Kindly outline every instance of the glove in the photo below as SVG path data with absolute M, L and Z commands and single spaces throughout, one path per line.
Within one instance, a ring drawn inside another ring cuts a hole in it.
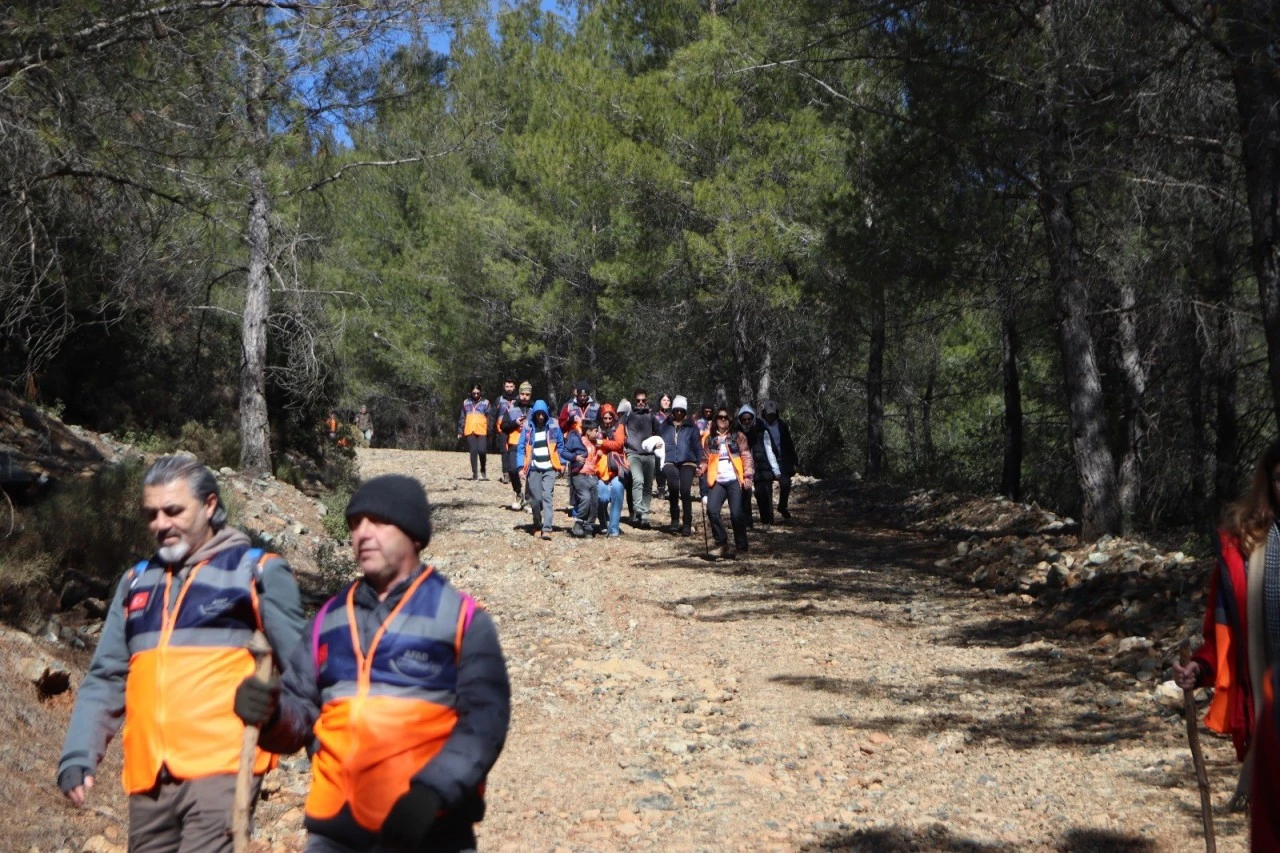
M 425 849 L 426 839 L 442 805 L 441 797 L 433 789 L 419 782 L 411 782 L 409 791 L 402 795 L 393 805 L 382 826 L 380 839 L 382 847 L 394 851 L 419 851 Z
M 274 675 L 268 682 L 263 682 L 255 676 L 250 676 L 243 681 L 236 690 L 233 708 L 235 713 L 246 725 L 265 726 L 273 717 L 278 709 L 280 690 L 280 678 Z
M 64 769 L 58 776 L 57 783 L 61 791 L 65 794 L 84 784 L 86 776 L 91 774 L 90 768 L 71 766 Z

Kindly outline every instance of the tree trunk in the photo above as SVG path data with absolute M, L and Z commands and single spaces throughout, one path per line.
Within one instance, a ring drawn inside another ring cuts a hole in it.
M 936 457 L 932 428 L 932 406 L 936 385 L 940 356 L 938 340 L 935 336 L 931 341 L 925 389 L 920 406 L 921 411 L 920 418 L 921 447 L 924 469 L 931 474 L 934 469 Z
M 1258 287 L 1263 326 L 1267 343 L 1269 376 L 1276 426 L 1280 428 L 1280 70 L 1269 54 L 1278 38 L 1273 3 L 1220 3 L 1226 26 L 1242 146 L 1245 182 L 1251 226 L 1251 260 Z
M 247 236 L 249 254 L 245 304 L 242 323 L 242 360 L 240 374 L 241 469 L 249 474 L 267 471 L 271 468 L 269 426 L 266 393 L 267 325 L 270 307 L 269 265 L 270 247 L 269 221 L 270 203 L 265 175 L 267 153 L 266 82 L 265 57 L 251 49 L 246 52 L 247 67 L 246 118 L 252 153 L 246 172 L 249 189 Z M 253 47 L 265 51 L 263 9 L 252 11 Z
M 749 360 L 750 342 L 750 330 L 745 301 L 735 296 L 735 303 L 732 314 L 733 322 L 732 334 L 734 355 L 739 381 L 739 403 L 745 403 L 751 400 L 754 390 Z
M 1106 421 L 1101 381 L 1089 319 L 1088 293 L 1080 267 L 1080 255 L 1069 188 L 1057 173 L 1068 130 L 1057 102 L 1060 83 L 1051 73 L 1041 92 L 1038 118 L 1040 143 L 1038 206 L 1044 223 L 1047 260 L 1058 315 L 1062 365 L 1065 379 L 1074 462 L 1081 494 L 1081 533 L 1085 541 L 1120 532 L 1121 522 L 1114 457 L 1106 439 Z M 1054 37 L 1050 29 L 1045 38 Z
M 883 367 L 886 342 L 885 318 L 886 312 L 885 285 L 882 279 L 877 278 L 872 284 L 872 291 L 870 295 L 870 339 L 866 375 L 867 403 L 867 423 L 865 476 L 869 479 L 879 478 L 885 471 L 883 376 Z
M 1140 347 L 1136 313 L 1137 307 L 1136 290 L 1131 281 L 1126 280 L 1121 283 L 1118 322 L 1118 337 L 1121 371 L 1125 385 L 1125 448 L 1120 465 L 1118 484 L 1123 530 L 1131 531 L 1141 490 L 1142 458 L 1149 424 L 1144 410 L 1148 379 L 1148 372 Z
M 765 337 L 763 344 L 762 364 L 758 383 L 756 400 L 761 405 L 770 398 L 771 384 L 771 349 L 769 338 Z
M 1216 393 L 1215 397 L 1214 500 L 1215 510 L 1219 510 L 1235 499 L 1237 490 L 1237 473 L 1236 468 L 1239 444 L 1237 379 L 1239 354 L 1239 337 L 1233 310 L 1234 271 L 1228 233 L 1224 229 L 1215 234 L 1213 254 L 1214 273 L 1213 302 L 1216 318 L 1216 350 L 1214 357 Z
M 1001 482 L 1001 493 L 1013 500 L 1021 500 L 1021 471 L 1023 455 L 1023 421 L 1018 361 L 1019 343 L 1012 286 L 1006 286 L 1001 322 L 1002 350 L 1001 374 L 1002 378 L 1004 406 L 1004 453 Z

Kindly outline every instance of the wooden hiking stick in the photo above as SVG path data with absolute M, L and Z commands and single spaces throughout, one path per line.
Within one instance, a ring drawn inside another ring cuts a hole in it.
M 700 497 L 699 499 L 699 503 L 702 509 L 703 521 L 702 529 L 704 536 L 704 557 L 709 557 L 708 520 L 706 504 Z
M 233 853 L 249 853 L 250 817 L 255 756 L 259 733 L 259 725 L 246 725 L 243 737 L 233 808 Z M 255 678 L 265 682 L 271 678 L 273 666 L 272 649 L 262 631 L 255 631 L 247 647 L 255 662 Z
M 1216 847 L 1209 782 L 1198 735 L 1197 710 L 1194 697 L 1194 690 L 1183 690 L 1184 717 L 1199 790 L 1203 828 L 1207 853 L 1216 853 Z M 1184 645 L 1180 651 L 1181 665 L 1186 667 L 1191 662 L 1191 649 Z

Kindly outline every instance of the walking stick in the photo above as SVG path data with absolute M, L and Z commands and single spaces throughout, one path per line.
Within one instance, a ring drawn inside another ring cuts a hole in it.
M 245 725 L 233 807 L 233 853 L 249 853 L 250 820 L 254 762 L 259 733 L 258 725 Z M 272 649 L 262 631 L 255 631 L 247 647 L 255 661 L 255 677 L 264 682 L 270 679 L 273 667 Z
M 1213 822 L 1211 797 L 1206 768 L 1199 741 L 1197 713 L 1193 690 L 1183 690 L 1185 724 L 1199 790 L 1203 828 L 1207 853 L 1216 853 L 1215 832 Z M 1191 660 L 1191 652 L 1189 646 L 1183 646 L 1180 653 L 1182 666 L 1187 666 Z
M 700 497 L 699 504 L 702 509 L 703 523 L 702 528 L 704 536 L 704 557 L 709 555 L 710 551 L 709 547 L 708 532 L 708 519 L 706 505 Z

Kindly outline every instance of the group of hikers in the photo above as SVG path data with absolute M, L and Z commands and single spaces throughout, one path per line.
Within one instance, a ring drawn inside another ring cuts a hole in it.
M 512 510 L 533 509 L 532 534 L 546 541 L 553 535 L 554 490 L 559 476 L 567 478 L 571 536 L 620 536 L 624 500 L 632 526 L 651 529 L 654 498 L 668 502 L 669 520 L 663 531 L 689 537 L 693 528 L 693 486 L 694 480 L 719 557 L 731 559 L 749 548 L 747 529 L 755 525 L 750 502 L 753 495 L 762 528 L 775 523 L 774 482 L 778 483 L 777 518 L 790 520 L 788 502 L 798 459 L 790 430 L 774 401 L 764 401 L 759 413 L 748 403 L 735 410 L 705 402 L 692 414 L 686 396 L 663 393 L 652 404 L 647 388 L 637 388 L 617 406 L 596 401 L 587 382 L 576 382 L 571 398 L 554 417 L 545 399 L 534 400 L 532 384 L 507 379 L 496 407 L 484 396 L 480 383 L 473 383 L 459 413 L 457 435 L 468 444 L 472 479 L 487 479 L 487 447 L 495 435 L 501 447 L 503 479 L 513 490 Z M 732 542 L 720 515 L 728 505 Z
M 305 621 L 298 585 L 286 560 L 253 547 L 248 535 L 230 526 L 214 473 L 189 454 L 155 460 L 143 477 L 142 509 L 156 544 L 155 554 L 127 571 L 116 587 L 90 668 L 79 688 L 57 773 L 58 787 L 78 807 L 86 804 L 107 745 L 123 724 L 123 784 L 129 803 L 129 850 L 135 853 L 221 853 L 244 849 L 233 841 L 236 811 L 245 826 L 263 776 L 284 755 L 306 748 L 312 763 L 304 820 L 308 853 L 355 853 L 359 851 L 474 851 L 474 825 L 484 814 L 484 781 L 505 743 L 510 718 L 510 687 L 494 621 L 475 601 L 419 559 L 433 531 L 426 493 L 417 479 L 387 474 L 362 483 L 345 508 L 358 577 Z M 283 676 L 260 678 L 248 643 L 261 631 Z M 250 799 L 239 802 L 236 776 L 251 773 Z M 257 748 L 246 756 L 243 748 L 250 726 L 258 730 Z

